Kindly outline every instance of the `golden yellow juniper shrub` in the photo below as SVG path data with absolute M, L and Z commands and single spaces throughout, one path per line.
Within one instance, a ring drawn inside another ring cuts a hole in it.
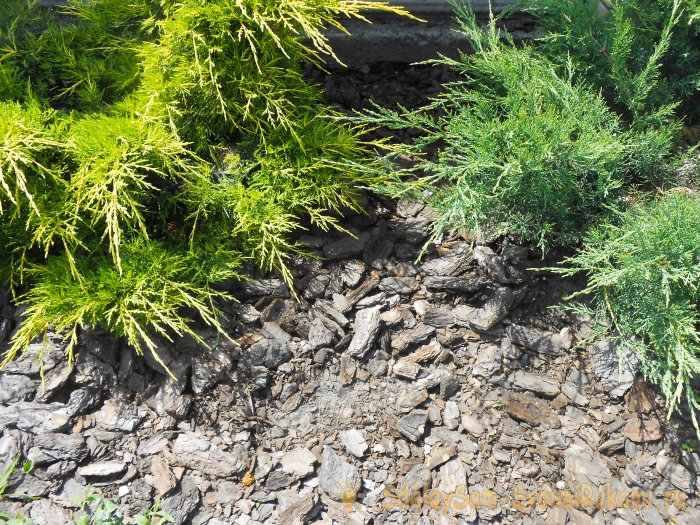
M 241 260 L 251 260 L 267 270 L 279 270 L 290 283 L 289 256 L 304 249 L 293 240 L 293 233 L 308 222 L 325 229 L 338 226 L 338 210 L 356 207 L 357 188 L 382 183 L 367 170 L 361 129 L 335 119 L 334 111 L 322 104 L 319 89 L 304 80 L 302 62 L 320 63 L 334 55 L 323 31 L 327 24 L 342 28 L 342 18 L 362 18 L 369 8 L 408 15 L 403 9 L 385 3 L 354 0 L 68 0 L 62 8 L 42 9 L 35 0 L 9 0 L 0 9 L 0 278 L 20 303 L 28 303 L 23 322 L 4 357 L 5 363 L 23 351 L 30 342 L 53 331 L 63 335 L 71 359 L 82 325 L 98 325 L 126 338 L 137 351 L 157 351 L 155 337 L 194 336 L 192 321 L 203 322 L 223 330 L 217 301 L 228 298 L 215 284 L 238 277 Z

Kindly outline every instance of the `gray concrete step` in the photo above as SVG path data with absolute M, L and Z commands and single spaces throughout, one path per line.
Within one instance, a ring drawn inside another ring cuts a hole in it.
M 383 61 L 403 63 L 410 63 L 435 58 L 438 53 L 453 57 L 457 56 L 458 49 L 466 50 L 465 38 L 453 30 L 458 28 L 453 18 L 453 10 L 448 0 L 389 0 L 389 3 L 402 6 L 426 22 L 420 22 L 380 12 L 369 13 L 372 24 L 357 20 L 349 20 L 344 23 L 348 33 L 333 29 L 327 31 L 331 42 L 342 63 L 353 66 Z M 513 0 L 477 0 L 472 0 L 472 6 L 479 20 L 488 21 L 490 3 L 495 13 L 499 13 L 504 9 L 514 4 Z M 524 16 L 511 19 L 506 26 L 516 40 L 529 37 L 534 24 L 531 18 Z M 64 4 L 66 0 L 40 0 L 40 5 L 53 6 Z
M 351 20 L 345 24 L 349 34 L 336 30 L 329 31 L 329 36 L 338 56 L 344 64 L 354 66 L 366 63 L 385 61 L 404 63 L 409 63 L 435 58 L 438 53 L 453 57 L 457 57 L 459 49 L 467 51 L 467 45 L 463 36 L 455 31 L 457 28 L 452 7 L 447 0 L 390 0 L 389 3 L 403 6 L 426 22 L 419 22 L 379 12 L 369 16 L 373 23 L 369 25 L 361 21 Z M 527 16 L 515 16 L 506 25 L 516 41 L 529 37 L 534 26 L 533 20 Z M 485 23 L 489 17 L 489 0 L 472 0 L 472 6 L 478 19 Z M 492 0 L 491 5 L 496 14 L 513 5 L 515 0 Z

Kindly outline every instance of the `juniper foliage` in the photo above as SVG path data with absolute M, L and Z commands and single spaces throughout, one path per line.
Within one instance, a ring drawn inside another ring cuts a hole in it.
M 191 322 L 199 320 L 222 330 L 217 301 L 229 297 L 215 285 L 239 276 L 240 261 L 249 260 L 268 270 L 278 269 L 291 284 L 287 263 L 303 247 L 294 242 L 292 233 L 310 223 L 325 229 L 336 227 L 340 211 L 357 207 L 356 193 L 359 186 L 381 184 L 363 164 L 362 129 L 337 120 L 333 111 L 321 103 L 319 89 L 304 80 L 301 63 L 334 56 L 322 29 L 328 24 L 342 28 L 341 17 L 361 17 L 368 8 L 407 14 L 402 8 L 361 0 L 128 0 L 68 0 L 64 7 L 45 10 L 34 0 L 8 0 L 0 9 L 0 234 L 0 278 L 28 308 L 5 356 L 5 363 L 23 351 L 30 342 L 52 330 L 62 333 L 70 359 L 82 325 L 99 325 L 123 337 L 138 351 L 156 351 L 155 337 L 195 336 Z
M 386 188 L 387 193 L 428 202 L 438 216 L 430 242 L 438 240 L 444 230 L 466 230 L 482 242 L 505 236 L 538 243 L 544 250 L 556 244 L 577 247 L 585 237 L 584 247 L 558 271 L 567 275 L 585 271 L 591 281 L 584 292 L 593 296 L 593 306 L 587 311 L 598 320 L 595 336 L 611 336 L 640 356 L 645 376 L 660 385 L 671 413 L 685 396 L 694 421 L 700 399 L 692 387 L 700 370 L 698 345 L 700 248 L 700 207 L 696 192 L 689 196 L 672 193 L 662 199 L 624 211 L 634 194 L 696 183 L 692 170 L 675 170 L 681 162 L 676 154 L 681 123 L 675 119 L 678 111 L 695 110 L 698 55 L 690 2 L 675 0 L 671 2 L 604 2 L 610 12 L 598 14 L 599 2 L 524 0 L 525 7 L 542 17 L 545 35 L 541 41 L 516 47 L 493 18 L 485 28 L 477 27 L 473 11 L 464 3 L 455 3 L 461 28 L 474 53 L 431 61 L 451 67 L 462 76 L 429 104 L 416 110 L 375 108 L 355 118 L 360 123 L 414 131 L 411 143 L 394 145 L 383 158 L 386 171 L 392 171 L 397 155 L 405 154 L 416 159 L 415 166 L 399 170 L 400 179 Z
M 557 271 L 567 276 L 582 271 L 588 276 L 588 287 L 577 295 L 591 294 L 594 299 L 591 306 L 578 305 L 575 309 L 585 311 L 598 322 L 595 336 L 610 335 L 617 340 L 621 348 L 628 348 L 640 359 L 645 377 L 659 386 L 666 400 L 669 416 L 685 398 L 694 426 L 698 428 L 697 411 L 700 407 L 700 395 L 694 385 L 700 371 L 700 295 L 700 237 L 700 199 L 697 192 L 674 191 L 648 202 L 640 202 L 611 222 L 592 229 L 587 235 L 582 249 Z
M 403 181 L 393 184 L 387 189 L 391 194 L 423 199 L 427 189 L 428 202 L 438 213 L 431 241 L 437 239 L 445 229 L 466 229 L 487 240 L 503 235 L 512 235 L 523 241 L 533 241 L 546 248 L 554 244 L 573 244 L 579 239 L 580 232 L 604 214 L 606 207 L 614 206 L 630 168 L 630 154 L 637 138 L 625 132 L 618 116 L 609 110 L 601 96 L 574 81 L 572 70 L 562 73 L 548 60 L 529 47 L 517 48 L 508 35 L 499 30 L 493 18 L 486 28 L 477 27 L 474 13 L 463 5 L 458 12 L 462 30 L 474 51 L 455 60 L 444 57 L 431 62 L 450 66 L 462 76 L 460 80 L 445 86 L 445 92 L 423 108 L 390 110 L 377 107 L 359 116 L 358 122 L 398 129 L 416 129 L 420 135 L 409 144 L 396 145 L 385 157 L 389 171 L 397 153 L 418 157 L 417 166 L 400 171 Z
M 592 315 L 598 323 L 592 338 L 609 337 L 617 340 L 620 348 L 630 350 L 640 359 L 644 376 L 659 387 L 666 400 L 669 416 L 685 400 L 696 429 L 700 433 L 696 412 L 700 400 L 695 382 L 700 371 L 700 349 L 697 332 L 700 300 L 697 289 L 700 254 L 696 238 L 700 228 L 700 201 L 697 196 L 697 160 L 683 163 L 683 155 L 674 158 L 682 122 L 687 125 L 697 124 L 700 96 L 700 47 L 699 4 L 694 0 L 608 1 L 568 0 L 561 2 L 546 0 L 521 0 L 520 5 L 540 18 L 544 32 L 537 49 L 562 70 L 575 66 L 575 78 L 600 91 L 636 137 L 636 146 L 628 162 L 643 190 L 661 189 L 664 196 L 656 198 L 637 196 L 629 200 L 639 200 L 631 209 L 590 230 L 582 247 L 558 271 L 566 275 L 583 272 L 589 277 L 588 287 L 578 295 L 591 294 L 593 305 L 573 307 Z M 682 190 L 662 191 L 675 186 L 684 186 Z
M 598 89 L 602 89 L 610 103 L 638 126 L 656 125 L 678 106 L 677 114 L 691 122 L 698 122 L 700 102 L 700 4 L 694 0 L 545 0 L 520 0 L 518 6 L 540 18 L 544 35 L 539 42 L 538 49 L 564 70 L 569 60 L 573 62 L 581 79 Z

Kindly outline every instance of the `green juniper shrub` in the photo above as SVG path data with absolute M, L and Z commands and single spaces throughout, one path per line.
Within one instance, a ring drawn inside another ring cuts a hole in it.
M 340 17 L 363 17 L 363 10 L 380 9 L 408 15 L 402 8 L 363 0 L 179 0 L 68 0 L 62 8 L 41 9 L 36 0 L 9 0 L 0 10 L 0 279 L 28 309 L 5 357 L 5 363 L 23 351 L 30 342 L 52 330 L 62 334 L 70 359 L 82 325 L 99 325 L 123 337 L 139 351 L 156 351 L 155 336 L 194 335 L 191 321 L 201 321 L 222 330 L 217 301 L 226 297 L 215 285 L 238 276 L 241 261 L 249 259 L 266 270 L 279 270 L 288 282 L 292 281 L 287 265 L 290 256 L 305 249 L 293 241 L 293 233 L 309 223 L 325 229 L 338 227 L 339 211 L 357 207 L 357 188 L 383 184 L 364 157 L 361 128 L 339 121 L 333 111 L 321 103 L 320 90 L 303 79 L 301 63 L 334 56 L 322 29 L 329 24 L 340 28 Z
M 519 5 L 539 18 L 544 33 L 537 46 L 538 51 L 563 71 L 574 70 L 574 79 L 600 91 L 612 109 L 620 115 L 629 139 L 625 165 L 632 176 L 625 182 L 644 190 L 696 185 L 696 161 L 684 162 L 685 155 L 676 155 L 682 124 L 697 125 L 700 105 L 700 6 L 696 0 L 615 0 L 602 2 L 586 0 L 520 0 Z M 583 246 L 558 272 L 570 275 L 580 271 L 588 274 L 590 284 L 581 294 L 593 294 L 593 307 L 578 305 L 573 308 L 591 313 L 598 322 L 595 335 L 617 338 L 621 349 L 629 349 L 641 360 L 644 377 L 661 387 L 670 415 L 685 395 L 695 427 L 700 431 L 696 417 L 699 399 L 693 388 L 700 366 L 697 328 L 700 299 L 695 282 L 700 274 L 700 246 L 696 238 L 700 228 L 700 201 L 692 189 L 689 196 L 675 191 L 651 201 L 642 194 L 640 203 L 589 231 Z
M 698 122 L 700 103 L 700 3 L 694 0 L 543 0 L 519 0 L 518 6 L 540 18 L 543 34 L 537 49 L 565 70 L 570 59 L 575 66 L 579 77 L 597 89 L 601 89 L 610 103 L 630 120 L 636 120 L 639 127 L 652 124 L 679 103 L 678 114 L 691 122 Z
M 670 192 L 649 202 L 638 203 L 609 223 L 591 229 L 578 253 L 566 261 L 557 271 L 565 276 L 584 271 L 589 278 L 588 287 L 577 295 L 593 295 L 592 304 L 573 307 L 591 315 L 598 323 L 593 336 L 611 336 L 639 357 L 645 377 L 659 386 L 666 400 L 669 416 L 685 396 L 694 424 L 698 429 L 697 410 L 700 406 L 700 394 L 692 387 L 700 372 L 700 238 L 700 196 L 690 190 L 683 189 Z
M 379 108 L 365 112 L 356 119 L 360 122 L 397 129 L 415 128 L 420 134 L 409 144 L 396 145 L 384 158 L 390 162 L 398 154 L 408 154 L 419 159 L 415 167 L 401 170 L 404 182 L 393 184 L 386 189 L 393 195 L 407 195 L 428 201 L 439 215 L 431 242 L 445 229 L 467 229 L 488 239 L 508 234 L 525 241 L 534 241 L 544 248 L 553 245 L 571 245 L 579 240 L 581 231 L 601 218 L 618 201 L 624 184 L 636 169 L 643 170 L 656 163 L 668 146 L 654 142 L 659 137 L 626 132 L 618 116 L 609 110 L 602 96 L 573 80 L 572 70 L 562 71 L 531 47 L 515 47 L 509 36 L 501 33 L 494 20 L 485 28 L 477 27 L 473 11 L 463 6 L 458 11 L 462 29 L 474 51 L 455 60 L 444 57 L 433 62 L 450 66 L 463 77 L 445 87 L 446 91 L 424 108 L 391 110 Z M 646 159 L 631 155 L 642 146 L 649 149 Z M 434 155 L 425 153 L 428 147 L 438 150 Z

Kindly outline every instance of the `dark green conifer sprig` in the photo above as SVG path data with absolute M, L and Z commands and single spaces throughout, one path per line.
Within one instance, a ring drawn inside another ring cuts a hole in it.
M 520 0 L 518 6 L 540 18 L 543 34 L 537 49 L 564 69 L 570 59 L 575 64 L 579 77 L 590 85 L 602 90 L 609 102 L 639 128 L 659 124 L 659 120 L 666 121 L 670 110 L 677 110 L 679 117 L 697 123 L 700 101 L 700 7 L 697 0 L 610 0 L 603 2 L 596 0 Z
M 364 124 L 380 125 L 395 129 L 415 129 L 421 133 L 412 143 L 395 146 L 388 156 L 389 160 L 399 153 L 406 153 L 420 158 L 416 167 L 402 171 L 410 179 L 414 174 L 425 172 L 428 176 L 389 187 L 394 195 L 413 192 L 416 199 L 427 189 L 430 196 L 427 201 L 438 212 L 432 242 L 446 229 L 466 229 L 487 239 L 513 234 L 521 240 L 534 241 L 544 248 L 554 244 L 574 244 L 584 229 L 603 215 L 607 207 L 614 206 L 628 173 L 633 137 L 624 132 L 620 119 L 610 111 L 602 97 L 574 81 L 572 72 L 560 73 L 552 63 L 529 47 L 517 48 L 506 34 L 498 30 L 495 19 L 485 28 L 478 27 L 472 11 L 463 6 L 459 13 L 463 31 L 475 53 L 454 60 L 444 57 L 432 63 L 448 65 L 461 75 L 460 80 L 446 86 L 445 92 L 424 108 L 391 110 L 377 108 L 355 119 Z M 430 144 L 439 151 L 434 159 L 422 154 Z
M 587 312 L 597 323 L 597 336 L 612 334 L 621 347 L 630 349 L 640 360 L 645 377 L 659 387 L 666 400 L 668 416 L 685 400 L 694 424 L 698 430 L 697 412 L 700 407 L 700 400 L 695 383 L 700 372 L 700 288 L 700 197 L 687 189 L 674 191 L 647 202 L 639 203 L 613 221 L 595 228 L 587 234 L 583 247 L 577 254 L 566 261 L 566 267 L 557 271 L 567 276 L 583 271 L 589 278 L 588 287 L 574 297 L 591 293 L 595 300 L 591 306 L 578 305 L 576 309 Z
M 697 285 L 700 255 L 697 239 L 700 232 L 697 163 L 691 154 L 675 156 L 682 125 L 698 125 L 700 99 L 700 6 L 696 0 L 611 1 L 567 0 L 522 0 L 519 5 L 540 18 L 544 33 L 537 50 L 563 69 L 576 65 L 576 78 L 603 93 L 610 106 L 622 116 L 631 137 L 628 165 L 635 177 L 627 181 L 647 190 L 662 189 L 654 198 L 637 195 L 628 200 L 637 201 L 629 210 L 588 231 L 582 248 L 557 271 L 566 275 L 582 272 L 589 278 L 588 287 L 578 295 L 590 294 L 592 305 L 578 305 L 571 307 L 591 315 L 596 322 L 593 338 L 610 337 L 623 349 L 631 350 L 641 362 L 644 378 L 658 385 L 667 403 L 668 416 L 684 402 L 699 436 L 697 379 L 700 372 L 700 340 L 698 334 L 700 303 Z M 679 170 L 684 157 L 691 159 Z

